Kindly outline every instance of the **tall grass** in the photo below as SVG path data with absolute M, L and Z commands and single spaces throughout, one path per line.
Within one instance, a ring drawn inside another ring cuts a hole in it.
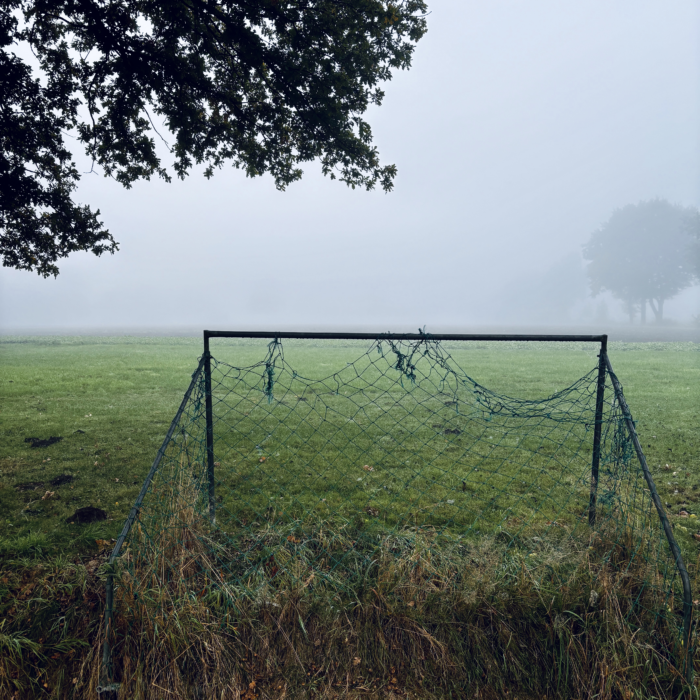
M 104 583 L 95 576 L 99 560 L 83 563 L 60 557 L 50 562 L 28 559 L 6 560 L 0 570 L 0 698 L 12 699 L 44 697 L 62 698 L 87 696 L 95 689 L 97 678 L 97 651 L 102 620 Z
M 192 505 L 196 500 L 187 483 L 171 479 L 172 492 L 158 495 L 172 517 L 156 535 L 138 528 L 117 568 L 114 660 L 120 698 L 362 697 L 530 697 L 594 699 L 671 698 L 684 692 L 680 666 L 683 656 L 676 623 L 665 606 L 659 574 L 639 557 L 633 558 L 634 542 L 615 531 L 608 539 L 603 529 L 593 541 L 577 540 L 555 528 L 545 537 L 533 530 L 523 534 L 522 549 L 504 536 L 447 539 L 430 528 L 405 528 L 374 542 L 353 526 L 335 529 L 327 523 L 270 521 L 250 536 L 247 558 L 240 548 L 219 541 Z M 258 566 L 251 566 L 252 551 L 258 551 Z M 246 577 L 234 562 L 246 562 Z
M 177 579 L 175 568 L 159 570 L 170 581 L 159 587 L 153 571 L 139 579 L 119 581 L 115 656 L 120 698 L 339 698 L 343 697 L 386 698 L 599 698 L 679 698 L 685 689 L 675 664 L 679 650 L 677 632 L 652 612 L 661 604 L 652 587 L 640 585 L 651 572 L 628 566 L 624 548 L 602 567 L 599 550 L 555 544 L 541 549 L 536 557 L 509 556 L 497 538 L 436 548 L 434 533 L 420 531 L 382 542 L 375 560 L 344 577 L 303 577 L 304 545 L 289 569 L 263 575 L 258 589 L 226 587 L 209 578 L 197 559 L 198 575 Z M 100 674 L 104 582 L 98 575 L 95 559 L 84 563 L 18 560 L 0 573 L 3 619 L 0 630 L 0 698 L 93 698 Z M 182 546 L 184 557 L 197 557 L 197 548 Z M 129 599 L 136 593 L 144 606 L 137 611 Z M 346 533 L 339 541 L 349 545 L 355 533 Z

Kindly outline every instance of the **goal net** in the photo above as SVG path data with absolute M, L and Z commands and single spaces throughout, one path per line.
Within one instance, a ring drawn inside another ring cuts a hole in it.
M 662 627 L 674 629 L 676 642 L 663 651 L 678 666 L 688 648 L 688 585 L 684 588 L 682 559 L 654 501 L 655 488 L 635 446 L 631 417 L 604 350 L 589 372 L 546 396 L 534 397 L 522 377 L 518 388 L 495 391 L 473 379 L 469 341 L 386 335 L 371 340 L 279 338 L 221 340 L 213 354 L 205 353 L 110 560 L 106 668 L 111 677 L 124 637 L 144 620 L 164 621 L 193 604 L 201 607 L 208 623 L 231 628 L 252 609 L 283 607 L 289 596 L 311 595 L 340 610 L 364 591 L 375 589 L 408 610 L 420 596 L 468 593 L 474 573 L 499 580 L 526 570 L 533 587 L 545 580 L 565 586 L 582 572 L 618 582 L 629 600 L 623 615 L 632 627 L 652 636 Z M 587 604 L 594 607 L 598 594 L 593 586 Z M 434 625 L 450 623 L 441 612 Z

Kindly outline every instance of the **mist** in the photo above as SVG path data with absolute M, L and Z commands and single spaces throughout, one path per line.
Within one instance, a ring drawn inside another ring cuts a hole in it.
M 113 257 L 76 254 L 58 264 L 62 271 L 56 280 L 5 268 L 0 271 L 0 329 L 7 333 L 37 329 L 184 328 L 380 327 L 384 330 L 543 325 L 601 325 L 628 322 L 621 303 L 609 296 L 590 297 L 581 247 L 617 207 L 657 197 L 686 206 L 700 207 L 700 5 L 692 0 L 665 3 L 637 0 L 586 3 L 432 0 L 428 34 L 418 45 L 412 70 L 397 74 L 385 87 L 386 101 L 367 115 L 383 162 L 399 166 L 393 193 L 355 191 L 321 176 L 319 163 L 307 164 L 303 180 L 280 193 L 269 176 L 251 180 L 229 166 L 208 181 L 197 171 L 182 182 L 138 182 L 130 191 L 97 174 L 85 174 L 75 200 L 96 206 L 121 248 Z M 691 324 L 700 313 L 700 287 L 691 287 L 666 303 L 668 324 Z M 91 169 L 83 154 L 75 152 L 81 171 Z

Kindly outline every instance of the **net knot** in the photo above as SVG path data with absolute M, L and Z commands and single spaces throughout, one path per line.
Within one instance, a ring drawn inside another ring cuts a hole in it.
M 263 392 L 266 397 L 269 405 L 273 402 L 274 396 L 273 392 L 275 380 L 275 363 L 281 347 L 280 339 L 275 338 L 268 344 L 268 355 L 265 361 L 265 371 Z

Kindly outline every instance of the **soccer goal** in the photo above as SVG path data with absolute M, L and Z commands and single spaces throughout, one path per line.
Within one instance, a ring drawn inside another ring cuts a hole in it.
M 630 411 L 607 353 L 607 336 L 235 332 L 205 331 L 203 355 L 110 557 L 106 585 L 106 613 L 101 690 L 115 690 L 130 660 L 128 637 L 141 625 L 162 625 L 197 606 L 203 624 L 233 628 L 249 611 L 284 607 L 288 596 L 313 595 L 325 605 L 342 607 L 360 588 L 390 590 L 399 605 L 411 606 L 408 582 L 420 579 L 437 596 L 468 586 L 469 571 L 492 567 L 502 572 L 527 570 L 531 581 L 568 581 L 584 568 L 615 581 L 630 599 L 624 616 L 632 627 L 653 636 L 660 625 L 675 630 L 675 646 L 667 648 L 668 660 L 689 678 L 692 602 L 690 579 L 640 445 Z M 590 371 L 540 395 L 542 383 L 508 381 L 513 367 L 499 366 L 500 388 L 482 386 L 474 348 L 489 343 L 576 343 L 599 349 Z

